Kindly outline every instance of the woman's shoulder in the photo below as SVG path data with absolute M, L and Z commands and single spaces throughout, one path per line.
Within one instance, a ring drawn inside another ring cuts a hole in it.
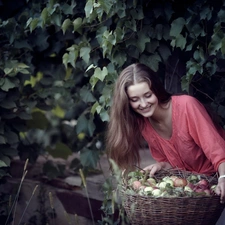
M 182 95 L 173 95 L 172 97 L 173 101 L 180 104 L 184 104 L 185 105 L 189 103 L 194 103 L 192 104 L 196 103 L 200 103 L 199 102 L 195 97 L 185 94 L 180 94 Z

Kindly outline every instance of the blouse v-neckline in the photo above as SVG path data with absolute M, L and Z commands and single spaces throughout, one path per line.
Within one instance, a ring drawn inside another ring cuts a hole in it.
M 165 138 L 160 135 L 154 128 L 150 122 L 148 119 L 148 121 L 150 125 L 152 131 L 154 132 L 155 136 L 156 137 L 162 140 L 167 142 L 171 142 L 173 140 L 174 134 L 174 100 L 172 95 L 171 99 L 172 109 L 171 116 L 172 122 L 171 120 L 172 126 L 172 133 L 170 138 Z

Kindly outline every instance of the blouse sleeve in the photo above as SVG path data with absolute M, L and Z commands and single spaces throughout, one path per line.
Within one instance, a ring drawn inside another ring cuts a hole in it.
M 225 162 L 225 142 L 214 125 L 214 124 L 210 117 L 205 108 L 198 100 L 194 98 L 189 96 L 188 101 L 185 102 L 186 106 L 186 112 L 185 110 L 188 129 L 190 134 L 196 143 L 203 151 L 208 159 L 210 160 L 214 167 L 217 172 L 218 168 L 218 167 L 220 163 Z

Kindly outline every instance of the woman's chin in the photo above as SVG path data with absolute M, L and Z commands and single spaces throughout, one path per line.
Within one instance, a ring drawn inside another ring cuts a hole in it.
M 147 118 L 152 116 L 152 112 L 139 112 L 140 116 L 141 114 L 142 116 Z

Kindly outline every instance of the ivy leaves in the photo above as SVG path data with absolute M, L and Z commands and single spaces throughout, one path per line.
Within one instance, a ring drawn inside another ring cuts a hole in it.
M 121 70 L 126 66 L 134 62 L 141 62 L 148 65 L 154 71 L 162 70 L 161 64 L 165 66 L 165 81 L 176 75 L 183 91 L 189 92 L 191 85 L 206 77 L 211 79 L 219 70 L 223 70 L 223 65 L 225 49 L 225 33 L 223 27 L 225 20 L 223 7 L 213 7 L 209 1 L 200 1 L 195 4 L 188 3 L 182 10 L 176 11 L 177 1 L 147 1 L 121 1 L 117 0 L 57 1 L 50 0 L 45 3 L 34 3 L 30 0 L 24 9 L 16 16 L 0 23 L 1 34 L 7 44 L 0 53 L 2 60 L 0 67 L 0 101 L 2 124 L 7 125 L 7 132 L 11 131 L 16 134 L 20 133 L 19 124 L 16 131 L 12 124 L 8 124 L 11 119 L 20 118 L 18 124 L 26 122 L 26 137 L 30 137 L 29 131 L 44 132 L 45 139 L 38 143 L 45 151 L 54 152 L 49 150 L 50 144 L 62 143 L 58 149 L 66 149 L 67 155 L 74 151 L 81 152 L 81 166 L 94 167 L 101 151 L 96 148 L 96 143 L 104 137 L 105 125 L 109 119 L 108 111 L 111 103 L 113 86 Z M 9 139 L 3 129 L 0 140 L 6 145 Z M 217 100 L 218 108 L 222 117 L 222 101 L 218 92 Z M 171 62 L 177 56 L 179 65 L 174 66 Z M 7 135 L 16 141 L 21 141 L 13 135 Z M 179 70 L 181 62 L 184 66 L 185 70 Z M 62 126 L 66 120 L 69 126 Z

